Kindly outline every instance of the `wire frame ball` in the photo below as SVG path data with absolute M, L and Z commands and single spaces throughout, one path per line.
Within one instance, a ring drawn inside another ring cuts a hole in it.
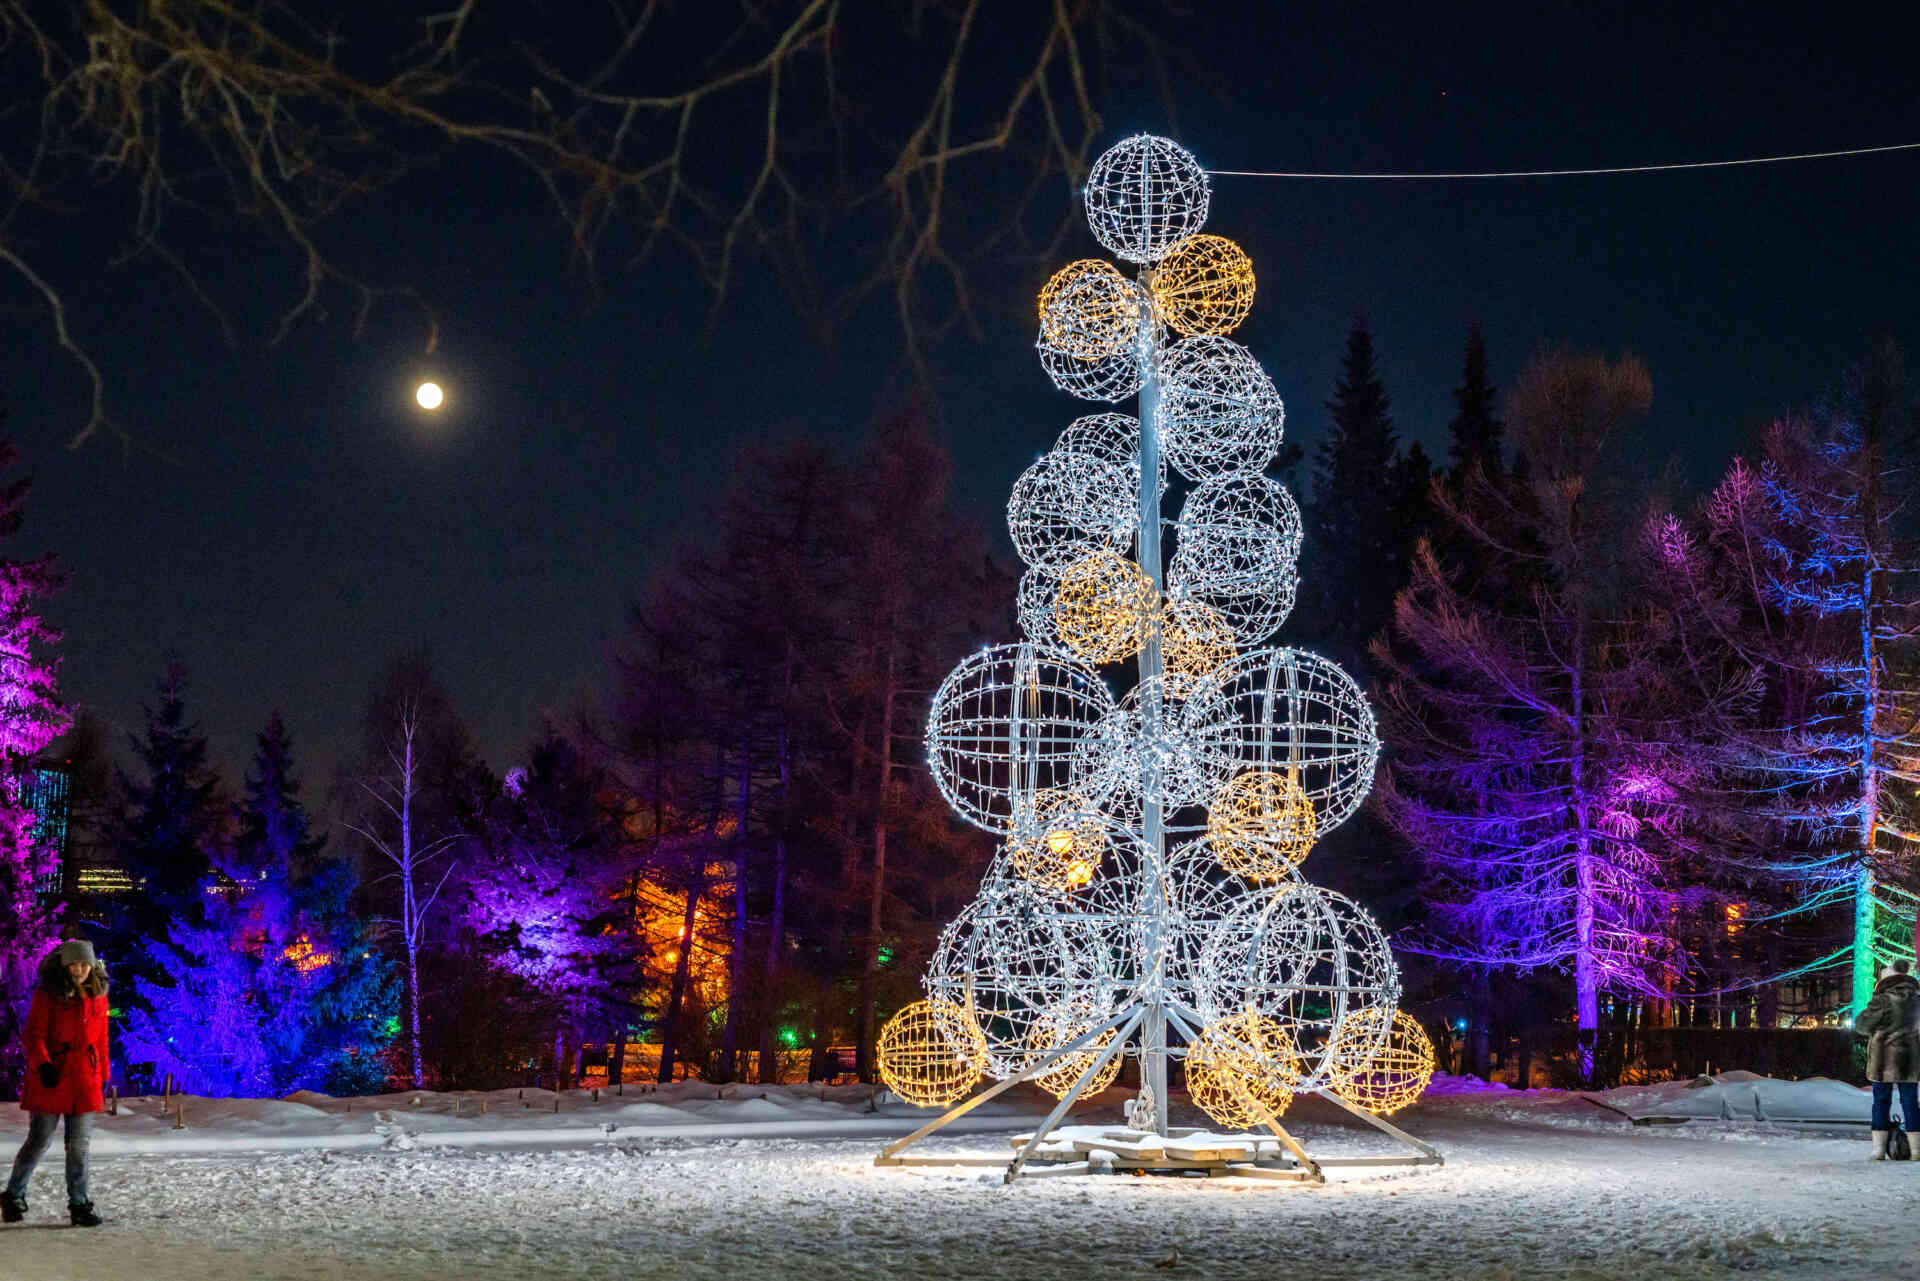
M 1165 687 L 1169 698 L 1182 699 L 1198 687 L 1202 680 L 1236 655 L 1234 631 L 1216 609 L 1200 601 L 1187 596 L 1170 596 L 1164 601 L 1160 617 L 1160 638 Z
M 1150 678 L 1138 683 L 1078 746 L 1071 770 L 1078 791 L 1097 798 L 1105 811 L 1124 819 L 1139 821 L 1148 798 L 1170 809 L 1199 803 L 1214 792 L 1226 778 L 1212 769 L 1212 759 L 1203 754 L 1181 714 L 1181 704 L 1166 695 L 1162 678 Z M 1146 710 L 1154 709 L 1157 728 L 1149 732 Z
M 1088 454 L 1052 451 L 1042 455 L 1016 479 L 1007 508 L 1008 528 L 1016 551 L 1027 564 L 1058 576 L 1087 555 L 1102 550 L 1121 551 L 1130 544 L 1137 521 L 1137 500 L 1130 473 L 1111 462 Z
M 1092 167 L 1084 193 L 1088 222 L 1097 240 L 1114 255 L 1141 265 L 1157 262 L 1180 241 L 1202 228 L 1208 211 L 1210 188 L 1207 174 L 1191 154 L 1169 139 L 1143 134 L 1127 138 L 1101 155 Z
M 1016 817 L 1014 831 L 1005 848 L 1014 873 L 1035 887 L 1053 891 L 1072 891 L 1091 884 L 1108 850 L 1108 822 L 1099 809 L 1077 793 L 1062 789 L 1041 789 Z
M 1208 837 L 1224 868 L 1250 880 L 1265 882 L 1287 879 L 1312 850 L 1315 834 L 1314 806 L 1293 775 L 1255 769 L 1234 777 L 1217 795 L 1208 813 Z
M 1285 621 L 1293 606 L 1298 584 L 1297 562 L 1302 540 L 1302 522 L 1297 505 L 1285 487 L 1262 475 L 1235 472 L 1197 485 L 1183 505 L 1176 527 L 1176 545 L 1168 576 L 1171 591 L 1211 606 L 1241 644 L 1255 644 L 1267 638 Z
M 1088 555 L 1071 566 L 1062 577 L 1053 616 L 1056 632 L 1062 644 L 1080 657 L 1094 663 L 1120 662 L 1139 652 L 1148 637 L 1156 609 L 1158 595 L 1150 579 L 1135 562 L 1104 548 Z
M 1332 1043 L 1332 1089 L 1340 1097 L 1362 1109 L 1387 1116 L 1413 1103 L 1427 1089 L 1436 1068 L 1434 1046 L 1421 1024 L 1405 1011 L 1376 1006 L 1354 1011 L 1336 1029 Z
M 1124 985 L 1108 921 L 1074 911 L 1067 902 L 1022 883 L 988 886 L 943 935 L 925 980 L 930 993 L 963 1006 L 974 1020 L 986 1047 L 981 1066 L 987 1074 L 1001 1079 L 1025 1070 L 1044 1058 L 1034 1028 L 1067 1009 L 1104 1023 Z
M 1200 234 L 1188 237 L 1173 248 L 1151 275 L 1149 287 L 1153 300 L 1168 326 L 1184 336 L 1205 335 L 1223 336 L 1234 331 L 1249 314 L 1255 293 L 1255 275 L 1250 258 L 1235 242 L 1216 235 Z
M 1163 447 L 1169 464 L 1196 482 L 1231 472 L 1261 472 L 1275 459 L 1282 438 L 1285 408 L 1270 379 L 1249 351 L 1226 338 L 1203 335 L 1183 339 L 1170 347 L 1161 361 L 1162 390 L 1159 411 Z
M 1304 1088 L 1319 1088 L 1330 1083 L 1335 1069 L 1358 1046 L 1343 1042 L 1336 1060 L 1332 1034 L 1353 1011 L 1378 1006 L 1393 1008 L 1399 997 L 1399 976 L 1384 934 L 1366 911 L 1340 894 L 1305 884 L 1290 884 L 1260 906 L 1252 899 L 1242 912 L 1258 911 L 1257 919 L 1229 921 L 1202 952 L 1199 1012 L 1210 1020 L 1250 1011 L 1278 1020 L 1293 1038 Z
M 1130 492 L 1138 494 L 1140 434 L 1138 419 L 1129 415 L 1108 412 L 1085 415 L 1076 419 L 1056 438 L 1055 452 L 1088 454 L 1100 458 L 1121 468 L 1128 478 Z M 1164 494 L 1166 489 L 1165 466 L 1162 458 L 1158 493 Z
M 920 1107 L 942 1106 L 965 1096 L 981 1078 L 986 1049 L 978 1027 L 964 1008 L 944 999 L 918 1001 L 901 1009 L 882 1029 L 876 1047 L 878 1070 L 885 1086 L 905 1101 Z
M 926 736 L 930 769 L 944 797 L 962 818 L 995 833 L 1009 834 L 1021 809 L 1042 789 L 1068 787 L 1083 744 L 1117 707 L 1106 685 L 1093 670 L 1065 651 L 1029 642 L 985 648 L 961 661 L 936 691 L 929 713 Z
M 1057 389 L 1082 399 L 1105 402 L 1118 402 L 1133 396 L 1142 386 L 1144 371 L 1137 345 L 1104 355 L 1088 358 L 1050 344 L 1043 333 L 1035 344 L 1042 367 Z
M 1016 590 L 1016 620 L 1021 633 L 1030 641 L 1049 645 L 1059 643 L 1053 615 L 1059 589 L 1059 576 L 1042 569 L 1030 568 L 1023 573 Z
M 1379 748 L 1373 713 L 1356 681 L 1334 663 L 1310 652 L 1285 647 L 1249 652 L 1215 670 L 1185 702 L 1188 733 L 1209 770 L 1223 780 L 1250 769 L 1279 772 L 1295 778 L 1314 808 L 1316 839 L 1357 811 L 1371 785 Z
M 1083 360 L 1093 360 L 1129 350 L 1137 335 L 1144 302 L 1139 288 L 1105 260 L 1085 259 L 1068 264 L 1050 278 L 1039 295 L 1040 341 L 1049 347 Z
M 1069 1006 L 1049 1012 L 1036 1022 L 1028 1034 L 1037 1058 L 1042 1059 L 1090 1033 L 1106 1019 L 1104 1015 L 1096 1017 L 1094 1012 Z M 1118 1031 L 1110 1028 L 1083 1048 L 1062 1056 L 1056 1066 L 1034 1075 L 1030 1080 L 1056 1097 L 1064 1097 L 1091 1070 L 1101 1054 L 1113 1043 Z M 1107 1060 L 1087 1082 L 1082 1095 L 1098 1093 L 1112 1085 L 1118 1074 L 1123 1055 L 1116 1053 Z
M 1240 1013 L 1207 1024 L 1186 1051 L 1185 1082 L 1191 1101 L 1216 1122 L 1231 1129 L 1242 1130 L 1266 1125 L 1285 1113 L 1301 1083 L 1300 1065 L 1289 1033 L 1279 1021 L 1253 1013 Z
M 1167 908 L 1162 925 L 1166 980 L 1170 995 L 1189 1008 L 1218 1007 L 1222 1002 L 1201 990 L 1209 981 L 1201 961 L 1209 945 L 1216 945 L 1223 930 L 1240 928 L 1249 946 L 1264 907 L 1286 884 L 1299 883 L 1297 873 L 1274 885 L 1251 882 L 1226 870 L 1209 839 L 1203 836 L 1176 847 L 1167 859 L 1165 875 Z

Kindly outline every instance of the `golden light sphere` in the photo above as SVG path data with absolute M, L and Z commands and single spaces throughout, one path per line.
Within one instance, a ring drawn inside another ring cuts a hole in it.
M 1205 604 L 1187 597 L 1168 597 L 1164 603 L 1161 618 L 1161 640 L 1165 690 L 1170 698 L 1182 698 L 1193 691 L 1205 677 L 1236 656 L 1233 631 L 1220 612 Z
M 1083 797 L 1069 790 L 1043 788 L 1015 816 L 1015 830 L 1008 844 L 1008 855 L 1016 872 L 1034 886 L 1055 891 L 1078 889 L 1090 883 L 1106 852 L 1108 843 L 1107 826 L 1097 809 Z
M 424 381 L 417 386 L 415 396 L 417 404 L 422 408 L 429 410 L 439 409 L 444 401 L 444 391 L 440 385 L 431 381 Z
M 1089 1011 L 1070 1006 L 1065 1010 L 1044 1014 L 1029 1031 L 1027 1041 L 1035 1059 L 1041 1058 L 1091 1032 L 1098 1022 Z M 1053 1067 L 1029 1079 L 1057 1097 L 1064 1097 L 1111 1044 L 1117 1032 L 1110 1029 L 1084 1048 L 1065 1056 Z M 1117 1076 L 1123 1054 L 1114 1054 L 1088 1082 L 1082 1095 L 1097 1093 L 1111 1086 Z
M 1215 1121 L 1234 1130 L 1261 1126 L 1285 1114 L 1301 1078 L 1301 1068 L 1292 1038 L 1279 1021 L 1250 1011 L 1209 1023 L 1188 1049 L 1184 1066 L 1190 1100 Z
M 1427 1087 L 1437 1066 L 1432 1042 L 1419 1022 L 1403 1011 L 1374 1006 L 1352 1011 L 1336 1028 L 1330 1042 L 1329 1060 L 1333 1065 L 1331 1085 L 1335 1093 L 1353 1105 L 1386 1116 L 1413 1103 Z
M 1255 291 L 1255 276 L 1250 258 L 1236 243 L 1219 236 L 1198 233 L 1181 240 L 1152 273 L 1148 287 L 1165 323 L 1184 336 L 1207 335 L 1223 336 L 1235 330 L 1249 314 Z
M 976 1022 L 961 1005 L 936 998 L 911 1004 L 901 1009 L 882 1029 L 875 1051 L 882 1082 L 904 1101 L 920 1106 L 942 1106 L 965 1096 L 980 1079 L 987 1052 L 986 1042 Z
M 1316 818 L 1313 804 L 1295 774 L 1256 770 L 1243 773 L 1230 780 L 1216 796 L 1208 816 L 1208 835 L 1221 864 L 1233 873 L 1257 882 L 1285 880 L 1310 852 L 1316 833 Z
M 1147 575 L 1133 561 L 1104 548 L 1076 561 L 1061 579 L 1054 616 L 1056 635 L 1068 648 L 1081 657 L 1095 663 L 1119 662 L 1136 654 L 1144 645 L 1157 603 L 1157 593 Z
M 1108 262 L 1088 258 L 1068 264 L 1053 275 L 1041 291 L 1038 301 L 1042 343 L 1084 361 L 1098 360 L 1126 350 L 1138 332 L 1142 299 L 1137 287 Z

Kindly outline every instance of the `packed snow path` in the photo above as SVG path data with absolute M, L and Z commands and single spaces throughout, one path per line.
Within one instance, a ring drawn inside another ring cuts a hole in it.
M 110 1224 L 93 1232 L 66 1229 L 57 1186 L 58 1148 L 35 1179 L 29 1224 L 0 1230 L 0 1276 L 50 1281 L 197 1281 L 470 1278 L 733 1278 L 777 1272 L 811 1279 L 941 1277 L 1031 1281 L 1108 1276 L 1525 1277 L 1628 1278 L 1863 1275 L 1920 1258 L 1920 1164 L 1867 1163 L 1865 1133 L 1705 1122 L 1637 1128 L 1577 1098 L 1490 1094 L 1429 1098 L 1399 1120 L 1446 1151 L 1444 1169 L 1337 1173 L 1325 1189 L 1129 1176 L 1036 1180 L 1003 1187 L 999 1171 L 882 1170 L 872 1167 L 875 1138 L 644 1138 L 569 1148 L 433 1149 L 212 1156 L 119 1155 L 97 1158 L 93 1193 Z M 1388 1150 L 1376 1137 L 1341 1125 L 1308 1102 L 1295 1130 L 1320 1153 Z M 971 1134 L 935 1147 L 1004 1152 L 1005 1137 Z

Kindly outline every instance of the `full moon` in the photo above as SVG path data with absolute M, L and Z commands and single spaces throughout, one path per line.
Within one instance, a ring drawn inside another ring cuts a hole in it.
M 443 389 L 435 382 L 428 381 L 418 385 L 415 395 L 416 401 L 424 409 L 432 410 L 440 407 L 444 399 Z

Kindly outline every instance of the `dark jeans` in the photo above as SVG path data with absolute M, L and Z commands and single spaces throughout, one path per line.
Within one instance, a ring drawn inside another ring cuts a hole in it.
M 1901 1112 L 1905 1130 L 1911 1134 L 1920 1132 L 1920 1090 L 1920 1082 L 1898 1082 L 1897 1087 L 1899 1091 Z M 1890 1107 L 1896 1083 L 1872 1082 L 1872 1130 L 1887 1131 L 1892 1129 Z
M 90 1134 L 95 1113 L 80 1113 L 65 1116 L 65 1172 L 69 1205 L 88 1204 L 87 1173 Z M 6 1192 L 11 1197 L 23 1199 L 31 1174 L 63 1119 L 59 1114 L 32 1112 L 27 1137 L 14 1161 Z

